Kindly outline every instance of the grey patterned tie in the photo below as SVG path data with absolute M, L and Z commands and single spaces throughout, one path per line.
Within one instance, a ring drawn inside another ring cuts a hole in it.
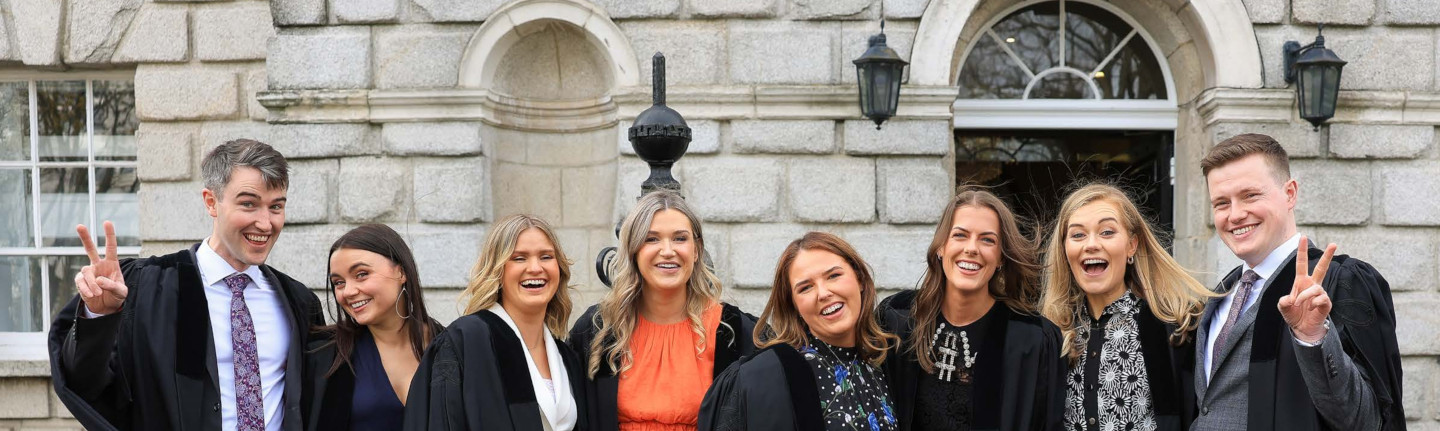
M 1211 354 L 1211 374 L 1217 371 L 1222 359 L 1218 356 L 1221 349 L 1232 334 L 1233 327 L 1243 310 L 1253 286 L 1260 277 L 1252 270 L 1246 270 L 1242 276 L 1237 287 L 1233 300 L 1226 319 L 1213 346 Z
M 244 300 L 244 290 L 252 279 L 244 273 L 237 273 L 223 279 L 232 293 L 230 308 L 233 366 L 237 418 L 236 431 L 265 431 L 261 377 L 258 364 L 258 356 L 255 332 L 252 317 Z

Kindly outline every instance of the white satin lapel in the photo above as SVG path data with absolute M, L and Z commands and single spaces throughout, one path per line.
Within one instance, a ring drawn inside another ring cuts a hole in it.
M 520 335 L 517 325 L 499 303 L 488 309 L 503 319 L 520 340 L 524 350 L 522 354 L 526 361 L 531 379 L 533 389 L 537 403 L 541 411 L 542 419 L 546 421 L 547 429 L 556 429 L 554 426 L 558 415 L 555 396 L 551 393 L 538 369 L 536 364 L 529 352 L 529 346 L 525 344 L 525 338 Z M 547 356 L 551 357 L 549 365 L 552 377 L 556 376 L 553 365 L 555 356 L 558 356 L 558 352 L 553 346 L 553 341 L 546 343 Z M 568 379 L 553 379 L 556 383 L 556 394 L 560 389 L 558 382 Z M 553 338 L 546 328 L 545 333 L 545 339 L 549 340 Z

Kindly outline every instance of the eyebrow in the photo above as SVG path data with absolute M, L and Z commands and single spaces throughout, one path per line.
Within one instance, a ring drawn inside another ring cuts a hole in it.
M 363 261 L 352 264 L 346 271 L 353 271 L 358 268 L 364 266 L 370 266 L 369 264 Z M 329 276 L 334 277 L 339 276 L 339 274 L 332 272 Z
M 970 232 L 972 231 L 961 226 L 954 226 L 951 230 L 959 230 L 965 232 Z M 991 235 L 998 236 L 998 233 L 990 231 L 984 231 L 979 233 L 979 235 Z
M 1105 217 L 1098 221 L 1097 224 L 1106 223 L 1104 222 L 1108 221 L 1116 223 L 1119 223 L 1118 219 L 1111 217 Z M 1078 223 L 1072 223 L 1067 227 L 1072 228 L 1078 227 L 1083 228 L 1084 226 Z
M 672 233 L 672 234 L 676 235 L 681 234 L 687 234 L 691 233 L 687 230 L 677 230 Z M 649 235 L 658 235 L 661 233 L 660 232 L 652 230 L 651 230 L 646 233 Z

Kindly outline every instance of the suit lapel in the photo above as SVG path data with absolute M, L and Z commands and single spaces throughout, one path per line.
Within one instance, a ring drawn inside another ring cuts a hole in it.
M 303 318 L 303 311 L 299 309 L 299 301 L 292 297 L 292 287 L 274 273 L 268 265 L 260 265 L 262 273 L 277 292 L 276 297 L 281 301 L 282 309 L 286 310 L 290 321 L 290 341 L 287 351 L 287 365 L 285 375 L 285 381 L 283 425 L 284 429 L 297 430 L 302 428 L 300 410 L 301 391 L 304 383 L 302 372 L 289 372 L 293 370 L 304 370 L 303 358 L 304 334 L 308 331 L 307 320 Z
M 1198 369 L 1195 375 L 1195 387 L 1198 400 L 1204 400 L 1209 384 L 1209 379 L 1206 358 L 1209 353 L 1209 329 L 1217 311 L 1224 297 L 1214 297 L 1209 300 L 1197 329 L 1195 354 L 1196 358 L 1195 365 Z M 1214 292 L 1228 292 L 1230 287 L 1239 279 L 1241 267 L 1236 267 L 1215 287 Z
M 212 421 L 207 416 L 218 422 L 220 414 L 213 406 L 204 405 L 211 400 L 218 401 L 218 376 L 215 349 L 204 286 L 195 259 L 196 245 L 191 248 L 178 265 L 176 325 L 175 336 L 176 392 L 181 429 L 201 429 L 205 423 Z
M 1212 360 L 1212 367 L 1219 368 L 1244 338 L 1245 333 L 1251 330 L 1259 312 L 1264 309 L 1265 302 L 1263 297 L 1257 299 L 1248 309 L 1244 309 L 1235 322 L 1224 344 L 1215 346 L 1215 354 Z M 1251 295 L 1263 295 L 1268 298 L 1273 291 L 1269 287 L 1276 280 L 1275 276 L 1264 280 L 1264 284 L 1259 292 L 1252 292 Z M 1232 309 L 1236 307 L 1244 307 L 1243 303 L 1238 302 L 1239 298 L 1231 304 Z M 1215 316 L 1218 320 L 1221 316 Z

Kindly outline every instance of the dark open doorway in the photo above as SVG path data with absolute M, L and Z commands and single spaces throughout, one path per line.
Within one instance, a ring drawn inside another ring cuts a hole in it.
M 980 184 L 988 186 L 1010 205 L 1017 214 L 1046 227 L 1052 222 L 1065 195 L 1075 187 L 1093 180 L 1109 181 L 1127 191 L 1140 209 L 1167 238 L 1173 235 L 1173 131 L 956 130 L 956 175 L 958 184 Z M 1034 233 L 1027 226 L 1026 235 Z

